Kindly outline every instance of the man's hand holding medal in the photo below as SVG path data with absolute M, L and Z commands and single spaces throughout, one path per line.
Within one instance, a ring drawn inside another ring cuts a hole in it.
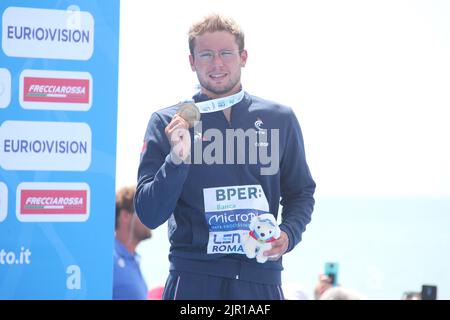
M 182 103 L 177 112 L 165 129 L 165 133 L 171 145 L 171 152 L 182 161 L 186 161 L 190 154 L 191 140 L 190 136 L 189 129 L 195 126 L 200 119 L 200 113 L 196 105 L 192 102 L 188 102 L 186 103 Z

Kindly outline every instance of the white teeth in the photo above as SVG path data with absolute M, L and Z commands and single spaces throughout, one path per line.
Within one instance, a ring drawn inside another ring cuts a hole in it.
M 213 74 L 215 75 L 210 75 L 211 77 L 216 78 L 222 77 L 226 75 L 227 74 Z

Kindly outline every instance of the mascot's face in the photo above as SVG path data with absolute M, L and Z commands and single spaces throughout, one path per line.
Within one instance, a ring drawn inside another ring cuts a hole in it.
M 250 225 L 250 230 L 254 231 L 256 236 L 260 240 L 268 240 L 273 238 L 277 238 L 280 236 L 280 232 L 275 220 L 274 216 L 270 214 L 265 214 L 258 216 L 253 219 Z

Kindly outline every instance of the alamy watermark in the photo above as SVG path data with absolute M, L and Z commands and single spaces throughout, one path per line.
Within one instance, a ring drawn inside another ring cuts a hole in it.
M 203 132 L 201 120 L 199 121 L 194 128 L 193 148 L 188 157 L 184 160 L 178 157 L 172 157 L 175 164 L 181 164 L 182 162 L 190 164 L 225 164 L 229 165 L 238 164 L 260 164 L 260 175 L 274 175 L 278 173 L 279 167 L 279 129 L 263 129 L 255 124 L 256 129 L 250 128 L 244 131 L 243 129 L 226 129 L 224 134 L 218 129 L 212 128 L 208 129 Z M 180 128 L 175 130 L 181 130 L 186 134 L 187 129 Z M 177 148 L 178 144 L 174 143 L 172 149 Z M 172 137 L 181 135 L 175 132 Z

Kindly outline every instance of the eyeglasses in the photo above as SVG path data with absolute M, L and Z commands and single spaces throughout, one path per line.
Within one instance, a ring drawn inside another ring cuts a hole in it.
M 218 52 L 210 50 L 206 50 L 195 54 L 199 61 L 202 62 L 207 63 L 212 62 L 215 58 Z M 237 54 L 243 52 L 240 50 L 229 50 L 225 49 L 219 51 L 218 54 L 222 60 L 226 62 L 229 61 L 233 60 L 236 56 Z

